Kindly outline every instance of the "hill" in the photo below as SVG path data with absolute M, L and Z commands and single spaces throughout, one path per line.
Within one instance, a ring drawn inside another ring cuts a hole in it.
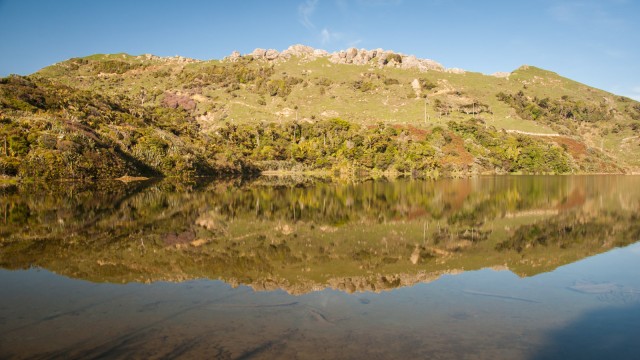
M 27 76 L 10 76 L 0 81 L 0 174 L 25 178 L 116 178 L 123 175 L 186 176 L 252 173 L 273 170 L 382 174 L 412 174 L 417 176 L 462 175 L 481 173 L 602 173 L 637 172 L 640 168 L 640 103 L 590 87 L 533 66 L 523 66 L 510 73 L 488 75 L 443 67 L 439 63 L 389 51 L 350 49 L 332 54 L 297 44 L 284 51 L 257 49 L 249 55 L 234 54 L 222 60 L 203 61 L 179 57 L 135 56 L 124 54 L 96 55 L 64 61 Z

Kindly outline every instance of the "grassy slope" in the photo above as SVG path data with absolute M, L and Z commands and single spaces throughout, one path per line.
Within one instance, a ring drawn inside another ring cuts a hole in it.
M 298 58 L 272 63 L 245 60 L 248 67 L 273 66 L 272 79 L 291 77 L 303 79 L 301 83 L 292 85 L 290 94 L 284 97 L 265 94 L 252 83 L 240 84 L 236 89 L 216 83 L 207 83 L 196 86 L 185 79 L 184 74 L 205 72 L 216 67 L 231 67 L 231 63 L 218 61 L 186 62 L 175 60 L 115 54 L 111 55 L 93 55 L 83 59 L 92 62 L 122 61 L 131 65 L 131 69 L 121 74 L 97 74 L 95 65 L 72 66 L 73 60 L 54 65 L 39 71 L 36 75 L 54 79 L 68 85 L 107 94 L 119 94 L 127 96 L 147 106 L 160 104 L 166 92 L 186 94 L 198 104 L 191 112 L 199 121 L 204 131 L 214 130 L 226 123 L 282 122 L 289 120 L 309 121 L 338 116 L 349 121 L 369 125 L 381 122 L 425 128 L 446 124 L 449 120 L 462 121 L 473 116 L 456 111 L 442 116 L 434 105 L 437 99 L 445 103 L 460 104 L 475 102 L 486 105 L 491 113 L 483 112 L 477 116 L 499 129 L 513 130 L 539 134 L 552 134 L 558 132 L 544 123 L 521 119 L 513 108 L 497 99 L 495 95 L 500 91 L 510 94 L 523 90 L 528 97 L 558 99 L 566 95 L 574 100 L 594 104 L 603 102 L 616 111 L 614 123 L 597 122 L 577 125 L 577 129 L 568 133 L 588 148 L 601 149 L 632 171 L 640 170 L 640 149 L 637 132 L 628 127 L 633 121 L 625 111 L 634 102 L 562 77 L 552 72 L 525 65 L 516 70 L 506 79 L 469 72 L 460 74 L 432 71 L 422 73 L 413 69 L 379 68 L 367 65 L 350 65 L 332 64 L 325 57 L 310 61 Z M 411 86 L 411 81 L 420 78 L 427 79 L 438 86 L 428 92 L 428 99 L 417 98 Z M 365 92 L 353 89 L 353 83 L 358 80 L 371 82 L 374 88 Z M 396 79 L 398 84 L 384 85 L 384 79 Z M 618 123 L 622 127 L 615 132 L 609 131 Z M 331 84 L 324 86 L 317 83 L 326 79 Z

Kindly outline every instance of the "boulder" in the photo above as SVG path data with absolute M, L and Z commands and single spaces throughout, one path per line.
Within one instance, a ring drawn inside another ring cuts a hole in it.
M 360 52 L 362 55 L 363 60 L 367 63 L 373 58 L 375 57 L 375 51 L 369 51 L 365 50 Z
M 313 56 L 314 54 L 315 49 L 309 46 L 298 44 L 291 46 L 287 49 L 282 52 L 282 55 L 287 55 L 291 56 L 304 57 Z
M 449 68 L 444 71 L 448 73 L 459 74 L 464 74 L 465 72 L 465 70 L 458 68 Z
M 441 64 L 433 60 L 427 59 L 422 59 L 421 62 L 427 71 L 428 70 L 444 71 L 444 66 Z
M 329 54 L 326 50 L 320 49 L 316 49 L 313 51 L 313 55 L 317 57 L 328 56 Z
M 403 69 L 418 68 L 420 67 L 421 63 L 419 59 L 412 55 L 408 55 L 410 56 L 406 56 L 402 57 L 402 61 L 401 66 Z
M 351 47 L 346 50 L 346 58 L 347 62 L 349 62 L 353 60 L 356 56 L 358 54 L 358 50 L 355 48 Z
M 264 58 L 266 54 L 266 50 L 265 49 L 257 48 L 250 54 L 256 58 Z
M 265 53 L 265 58 L 268 60 L 276 60 L 279 56 L 279 52 L 276 50 L 272 49 L 268 49 Z
M 238 61 L 241 57 L 241 54 L 237 51 L 234 50 L 231 54 L 226 60 L 233 62 L 234 62 Z
M 421 85 L 419 80 L 418 79 L 414 79 L 411 83 L 411 85 L 415 92 L 421 90 Z

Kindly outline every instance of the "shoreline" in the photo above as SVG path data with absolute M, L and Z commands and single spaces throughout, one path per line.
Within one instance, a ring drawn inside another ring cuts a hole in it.
M 365 173 L 318 170 L 303 171 L 295 170 L 268 170 L 259 173 L 255 178 L 262 177 L 301 177 L 335 179 L 345 178 L 360 179 L 375 179 L 384 178 L 389 179 L 404 178 L 425 179 L 423 180 L 455 179 L 472 178 L 480 176 L 520 177 L 525 176 L 640 176 L 638 171 L 625 173 L 619 172 L 607 173 L 603 172 L 585 173 L 587 172 L 560 174 L 551 174 L 503 173 L 488 172 L 460 174 L 445 174 L 439 173 L 434 176 L 415 176 L 410 173 L 402 173 L 395 171 L 373 171 Z M 85 182 L 108 181 L 118 181 L 126 183 L 154 180 L 183 178 L 175 176 L 159 176 L 155 177 L 135 176 L 126 176 L 115 178 L 81 179 L 43 179 L 11 177 L 0 177 L 0 187 L 6 187 L 25 183 L 45 181 L 46 182 Z M 230 176 L 208 175 L 187 178 L 184 180 L 191 180 L 212 178 L 219 179 L 228 179 Z M 230 178 L 240 178 L 243 176 L 239 175 Z

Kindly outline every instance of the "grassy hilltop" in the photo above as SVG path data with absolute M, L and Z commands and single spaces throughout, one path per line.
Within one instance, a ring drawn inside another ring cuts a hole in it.
M 352 49 L 332 54 L 297 45 L 282 52 L 259 50 L 243 56 L 236 53 L 222 60 L 201 61 L 179 57 L 163 58 L 151 55 L 132 56 L 125 54 L 97 55 L 67 60 L 26 76 L 11 76 L 0 80 L 0 175 L 28 178 L 115 178 L 123 175 L 188 176 L 251 173 L 268 170 L 309 171 L 355 173 L 410 173 L 418 176 L 463 175 L 475 173 L 570 173 L 637 172 L 640 168 L 640 103 L 602 91 L 531 66 L 523 66 L 510 73 L 489 75 L 444 68 L 435 62 L 382 50 L 369 51 Z

